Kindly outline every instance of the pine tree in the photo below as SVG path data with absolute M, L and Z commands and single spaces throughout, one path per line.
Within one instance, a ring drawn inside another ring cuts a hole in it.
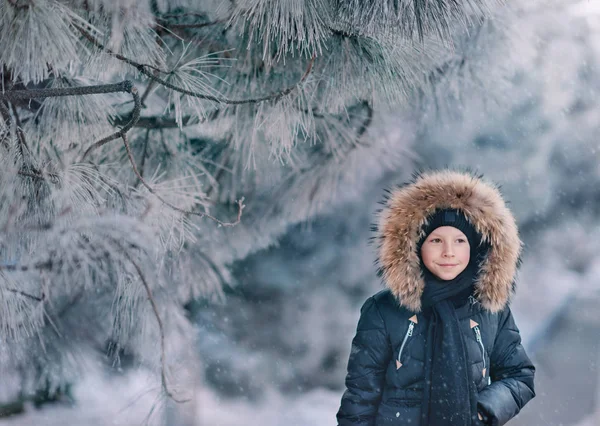
M 497 0 L 202 0 L 0 0 L 0 56 L 2 89 L 0 93 L 0 148 L 3 166 L 0 172 L 0 359 L 3 380 L 23 395 L 64 390 L 81 372 L 82 358 L 107 356 L 117 366 L 125 355 L 158 371 L 164 394 L 178 402 L 186 398 L 167 374 L 194 336 L 183 306 L 194 300 L 219 301 L 230 278 L 227 265 L 273 243 L 286 228 L 330 209 L 336 200 L 360 181 L 362 163 L 370 159 L 393 168 L 404 149 L 383 137 L 383 111 L 419 105 L 420 100 L 434 95 L 434 83 L 444 76 L 460 74 L 468 58 L 459 43 L 467 43 L 501 3 Z

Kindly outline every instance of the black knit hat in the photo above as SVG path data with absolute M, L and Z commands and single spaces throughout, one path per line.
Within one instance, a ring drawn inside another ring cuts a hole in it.
M 429 218 L 428 222 L 424 225 L 422 229 L 424 232 L 423 236 L 419 241 L 417 246 L 419 257 L 422 245 L 429 234 L 439 227 L 446 226 L 451 226 L 457 228 L 465 234 L 470 245 L 472 257 L 478 252 L 481 241 L 481 236 L 465 216 L 461 210 L 455 209 L 437 209 Z
M 475 241 L 477 232 L 473 226 L 461 211 L 456 209 L 438 209 L 429 219 L 426 225 L 423 228 L 425 238 L 426 237 L 437 228 L 444 226 L 452 226 L 462 231 L 465 235 L 471 245 L 480 241 Z

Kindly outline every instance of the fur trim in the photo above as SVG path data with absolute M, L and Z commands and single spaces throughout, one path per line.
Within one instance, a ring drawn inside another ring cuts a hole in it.
M 475 296 L 484 308 L 492 312 L 498 312 L 506 306 L 515 289 L 515 277 L 520 258 L 522 245 L 514 217 L 507 207 L 497 187 L 470 173 L 445 170 L 418 174 L 412 183 L 390 192 L 384 207 L 380 213 L 379 222 L 376 230 L 379 241 L 378 257 L 379 273 L 400 304 L 414 312 L 421 311 L 421 296 L 425 285 L 416 248 L 418 242 L 423 236 L 421 230 L 429 215 L 439 208 L 452 208 L 461 210 L 490 246 L 487 256 L 480 265 L 478 278 L 475 284 Z

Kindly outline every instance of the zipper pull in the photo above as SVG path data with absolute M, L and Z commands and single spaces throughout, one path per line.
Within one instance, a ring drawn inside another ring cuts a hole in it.
M 479 326 L 475 326 L 474 329 L 476 336 L 477 342 L 481 343 L 482 342 L 481 335 L 480 331 Z
M 411 322 L 408 329 L 408 335 L 409 337 L 413 335 L 414 323 Z

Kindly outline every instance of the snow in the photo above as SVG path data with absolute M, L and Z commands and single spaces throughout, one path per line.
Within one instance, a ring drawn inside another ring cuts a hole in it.
M 81 382 L 76 386 L 77 403 L 74 407 L 55 405 L 35 409 L 32 405 L 26 408 L 27 414 L 0 420 L 0 425 L 13 426 L 36 426 L 42 424 L 46 426 L 81 425 L 94 426 L 109 425 L 116 426 L 137 425 L 145 422 L 149 425 L 163 424 L 172 414 L 165 407 L 164 400 L 156 395 L 157 384 L 152 376 L 142 371 L 136 371 L 121 377 L 111 378 L 104 376 L 98 371 L 93 371 Z M 324 425 L 333 423 L 340 399 L 340 392 L 323 389 L 315 389 L 299 396 L 286 397 L 275 391 L 267 391 L 259 401 L 251 402 L 240 400 L 225 400 L 209 388 L 195 389 L 193 401 L 185 404 L 184 410 L 188 419 L 193 419 L 194 425 L 227 426 L 238 426 L 242 424 L 253 424 L 265 426 L 277 426 L 281 425 L 300 426 Z

